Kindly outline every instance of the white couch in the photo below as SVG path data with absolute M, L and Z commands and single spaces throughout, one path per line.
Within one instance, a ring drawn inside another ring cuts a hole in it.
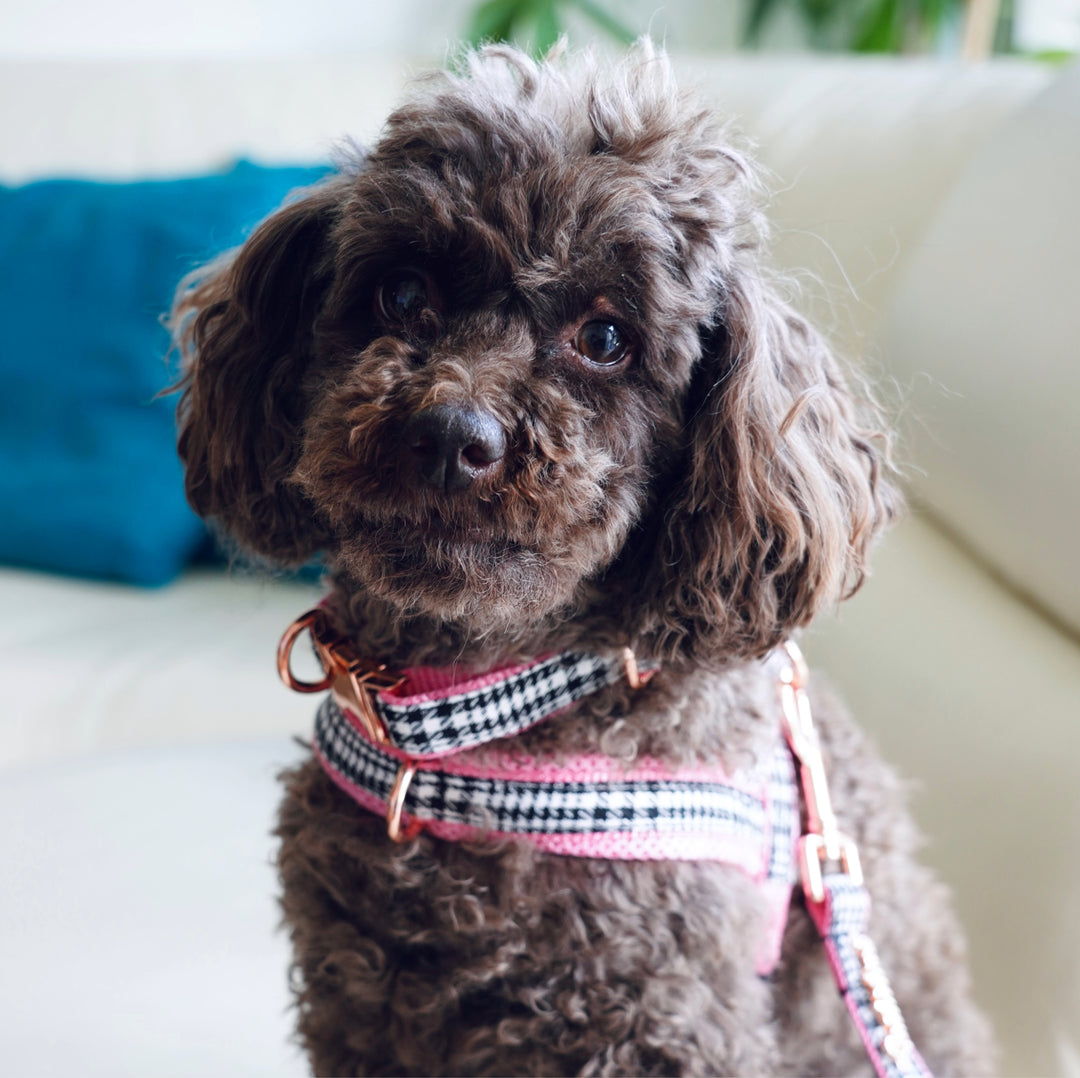
M 881 547 L 875 575 L 861 594 L 806 639 L 812 661 L 836 682 L 889 757 L 912 779 L 912 804 L 929 837 L 925 855 L 952 886 L 970 938 L 976 992 L 995 1020 L 1004 1049 L 1003 1074 L 1080 1073 L 1080 784 L 1080 589 L 1076 339 L 1080 339 L 1075 251 L 1080 230 L 1080 72 L 1003 62 L 974 68 L 915 61 L 688 58 L 679 63 L 754 138 L 775 179 L 776 262 L 810 269 L 803 301 L 848 352 L 865 358 L 909 423 L 903 450 L 917 511 Z M 270 829 L 277 769 L 297 752 L 288 735 L 306 732 L 311 702 L 278 686 L 271 661 L 278 633 L 316 596 L 313 588 L 202 569 L 157 592 L 2 569 L 0 579 L 0 1011 L 0 1072 L 15 1074 L 292 1074 L 304 1068 L 288 1037 L 285 942 L 275 932 Z M 267 162 L 318 161 L 343 133 L 371 137 L 412 66 L 400 61 L 321 59 L 83 63 L 5 61 L 0 67 L 0 182 L 60 174 L 123 178 L 205 171 L 244 155 Z

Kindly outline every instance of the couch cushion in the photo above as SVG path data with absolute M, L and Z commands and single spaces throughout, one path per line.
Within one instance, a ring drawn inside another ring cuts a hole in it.
M 247 229 L 274 208 L 292 188 L 315 181 L 325 169 L 263 169 L 244 162 L 222 175 L 120 185 L 60 179 L 0 190 L 0 436 L 0 560 L 59 571 L 150 584 L 160 584 L 179 572 L 204 536 L 203 526 L 185 505 L 174 434 L 175 399 L 155 397 L 170 381 L 164 361 L 169 339 L 159 321 L 181 276 L 196 264 L 243 239 Z
M 132 751 L 54 765 L 0 771 L 0 857 L 4 863 L 0 949 L 4 956 L 4 976 L 0 980 L 4 1073 L 39 1078 L 54 1076 L 300 1076 L 306 1069 L 298 1049 L 289 1039 L 295 1016 L 288 1010 L 288 943 L 278 928 L 271 830 L 281 790 L 275 774 L 300 756 L 297 747 L 284 738 L 239 744 Z
M 800 304 L 841 350 L 854 358 L 878 359 L 879 316 L 900 271 L 935 210 L 983 142 L 1038 94 L 1054 77 L 1046 66 L 1002 58 L 978 66 L 929 58 L 763 55 L 679 62 L 687 84 L 698 83 L 754 142 L 774 193 L 768 209 L 775 236 L 774 263 L 784 274 L 797 274 Z
M 322 591 L 313 585 L 209 568 L 191 569 L 166 589 L 150 591 L 97 581 L 68 579 L 48 574 L 0 568 L 0 609 L 9 614 L 0 621 L 0 767 L 108 749 L 246 738 L 266 734 L 310 736 L 316 698 L 288 691 L 277 676 L 273 662 L 278 641 L 288 624 L 319 600 Z M 297 648 L 296 669 L 309 679 L 317 676 L 313 652 Z
M 1012 583 L 1073 628 L 1080 629 L 1080 560 L 1076 555 L 1080 521 L 1080 363 L 1076 362 L 1080 333 L 1080 273 L 1077 269 L 1080 217 L 1080 65 L 1075 65 L 987 141 L 954 186 L 905 269 L 889 314 L 886 344 L 889 367 L 911 390 L 910 410 L 921 420 L 911 431 L 910 449 L 921 472 L 914 488 L 935 516 Z
M 986 1008 L 1003 1052 L 998 1075 L 1080 1075 L 1068 1062 L 1080 1039 L 1080 886 L 1080 792 L 1075 763 L 1080 754 L 1080 648 L 1007 590 L 921 517 L 915 513 L 886 538 L 876 556 L 874 576 L 834 619 L 816 623 L 804 642 L 815 680 L 830 678 L 884 754 L 908 780 L 913 810 L 929 840 L 923 856 L 953 892 L 971 947 L 971 967 L 976 998 Z

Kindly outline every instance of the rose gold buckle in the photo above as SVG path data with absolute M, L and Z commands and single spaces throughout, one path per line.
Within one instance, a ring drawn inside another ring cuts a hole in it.
M 385 664 L 377 664 L 360 656 L 349 639 L 335 630 L 324 608 L 316 608 L 307 612 L 290 625 L 283 635 L 278 648 L 277 661 L 279 675 L 289 688 L 302 693 L 315 693 L 330 689 L 340 704 L 358 717 L 370 738 L 378 744 L 389 744 L 390 740 L 382 720 L 374 709 L 372 693 L 391 691 L 402 684 L 406 678 L 387 671 Z M 296 641 L 305 630 L 309 632 L 325 676 L 317 682 L 302 681 L 293 674 L 290 664 L 291 653 Z
M 286 630 L 279 643 L 277 653 L 277 664 L 279 675 L 288 688 L 301 693 L 311 693 L 320 692 L 330 687 L 334 675 L 328 671 L 319 643 L 319 638 L 315 625 L 325 617 L 319 608 L 307 612 L 293 622 Z M 310 630 L 325 673 L 324 678 L 318 682 L 306 682 L 296 678 L 291 669 L 290 663 L 291 653 L 297 639 L 306 630 Z
M 405 843 L 416 837 L 422 829 L 424 823 L 414 816 L 406 827 L 402 830 L 402 822 L 404 802 L 410 785 L 418 767 L 417 761 L 409 759 L 402 763 L 391 789 L 387 802 L 386 822 L 388 836 L 394 843 Z

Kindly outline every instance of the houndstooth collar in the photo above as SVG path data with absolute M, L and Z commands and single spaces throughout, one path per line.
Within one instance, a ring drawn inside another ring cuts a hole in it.
M 420 759 L 442 756 L 515 735 L 606 687 L 625 679 L 635 689 L 646 682 L 659 664 L 643 663 L 640 669 L 630 649 L 606 656 L 573 650 L 475 675 L 462 673 L 455 667 L 405 669 L 398 675 L 360 656 L 352 642 L 334 629 L 326 610 L 321 607 L 303 614 L 286 632 L 278 651 L 279 672 L 288 686 L 300 692 L 320 692 L 330 688 L 341 709 L 355 718 L 373 741 Z M 291 650 L 303 631 L 309 632 L 326 676 L 316 683 L 297 680 L 290 667 Z
M 389 743 L 413 757 L 426 758 L 462 751 L 498 739 L 513 736 L 624 678 L 623 660 L 573 651 L 546 657 L 533 663 L 502 669 L 460 682 L 455 680 L 453 671 L 426 669 L 408 671 L 408 680 L 395 690 L 373 694 L 372 703 L 386 730 Z

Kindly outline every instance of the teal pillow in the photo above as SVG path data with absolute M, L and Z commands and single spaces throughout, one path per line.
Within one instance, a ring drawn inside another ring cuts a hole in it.
M 0 189 L 0 561 L 74 574 L 157 586 L 175 577 L 205 541 L 205 528 L 185 503 L 181 468 L 175 453 L 175 397 L 156 397 L 171 379 L 164 361 L 170 343 L 161 323 L 179 279 L 194 266 L 237 243 L 294 188 L 315 182 L 328 171 L 322 168 L 262 168 L 243 161 L 227 173 L 179 180 L 120 183 L 56 180 Z

